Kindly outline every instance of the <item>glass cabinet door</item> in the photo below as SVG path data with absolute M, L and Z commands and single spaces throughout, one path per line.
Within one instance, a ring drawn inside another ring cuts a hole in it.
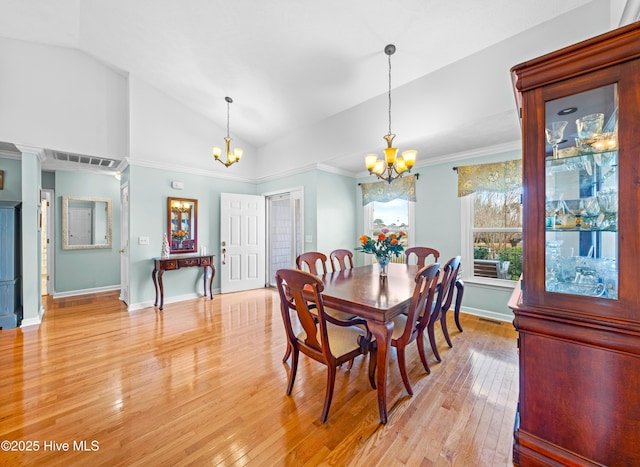
M 545 167 L 545 288 L 547 292 L 618 299 L 618 155 L 617 84 L 612 84 L 584 92 L 545 102 L 545 134 L 546 140 Z

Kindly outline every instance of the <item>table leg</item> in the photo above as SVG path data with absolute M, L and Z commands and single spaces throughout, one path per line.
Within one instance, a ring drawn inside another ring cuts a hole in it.
M 209 293 L 212 301 L 213 299 L 212 287 L 216 271 L 213 262 L 212 262 L 210 266 L 211 276 L 210 274 L 209 289 Z M 205 297 L 206 295 L 206 289 L 205 291 Z
M 157 275 L 160 294 L 160 303 L 159 310 L 163 310 L 164 294 L 163 284 L 162 277 L 164 272 L 165 271 L 161 269 L 158 273 Z
M 159 298 L 158 289 L 158 284 L 157 279 L 158 269 L 154 268 L 152 272 L 152 278 L 154 286 L 155 293 L 155 297 L 154 306 L 158 306 L 158 296 Z
M 388 416 L 387 411 L 386 389 L 387 373 L 386 374 L 389 358 L 389 349 L 391 345 L 391 337 L 393 333 L 394 326 L 393 322 L 386 323 L 368 322 L 369 328 L 376 339 L 377 345 L 377 373 L 376 380 L 378 395 L 378 403 L 381 423 L 386 425 Z

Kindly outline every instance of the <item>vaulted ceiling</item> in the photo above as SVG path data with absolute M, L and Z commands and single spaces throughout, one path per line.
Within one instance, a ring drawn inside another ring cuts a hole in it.
M 353 142 L 346 154 L 333 153 L 315 156 L 315 163 L 332 165 L 354 174 L 362 171 L 364 153 L 381 150 L 387 127 L 387 58 L 383 51 L 385 44 L 394 43 L 398 50 L 392 58 L 392 84 L 401 104 L 393 111 L 410 113 L 415 92 L 416 116 L 398 114 L 397 145 L 413 145 L 423 158 L 457 154 L 518 141 L 519 129 L 509 78 L 509 66 L 585 38 L 579 23 L 569 23 L 572 13 L 586 8 L 589 16 L 610 5 L 602 0 L 460 0 L 447 2 L 432 0 L 326 0 L 315 2 L 292 0 L 185 0 L 0 0 L 0 36 L 78 49 L 114 67 L 130 72 L 225 129 L 226 125 L 226 96 L 233 96 L 232 131 L 267 156 L 277 151 L 274 141 L 346 114 L 356 126 L 364 113 L 379 113 L 380 126 L 365 129 L 373 137 Z M 509 105 L 497 98 L 495 108 L 474 103 L 473 94 L 509 96 Z M 565 28 L 558 28 L 552 21 L 564 15 Z M 421 90 L 436 87 L 429 96 Z M 436 120 L 420 120 L 428 113 Z M 434 129 L 434 121 L 442 122 L 442 128 Z M 558 34 L 549 34 L 552 25 Z

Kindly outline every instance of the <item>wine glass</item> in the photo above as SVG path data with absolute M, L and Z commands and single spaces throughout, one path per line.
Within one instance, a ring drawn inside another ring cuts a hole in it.
M 600 226 L 601 228 L 606 229 L 615 230 L 617 227 L 618 199 L 618 195 L 617 190 L 608 188 L 597 193 L 597 200 L 600 210 L 604 214 L 604 218 Z
M 596 197 L 586 197 L 588 198 L 583 198 L 571 200 L 565 200 L 564 203 L 565 207 L 576 219 L 576 228 L 579 229 L 583 227 L 580 219 L 593 209 L 593 205 L 596 204 Z
M 565 127 L 567 126 L 568 122 L 566 121 L 558 121 L 554 122 L 551 122 L 550 127 L 545 129 L 546 138 L 548 142 L 553 148 L 553 158 L 556 159 L 558 158 L 558 144 L 563 140 Z

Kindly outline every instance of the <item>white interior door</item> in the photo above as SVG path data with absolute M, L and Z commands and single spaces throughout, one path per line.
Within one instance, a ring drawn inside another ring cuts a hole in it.
M 121 185 L 121 222 L 120 249 L 119 249 L 121 264 L 120 263 L 121 275 L 121 285 L 120 298 L 124 303 L 129 304 L 129 235 L 129 190 L 128 183 Z
M 222 193 L 221 198 L 220 266 L 221 292 L 226 293 L 265 287 L 265 201 L 263 196 Z

